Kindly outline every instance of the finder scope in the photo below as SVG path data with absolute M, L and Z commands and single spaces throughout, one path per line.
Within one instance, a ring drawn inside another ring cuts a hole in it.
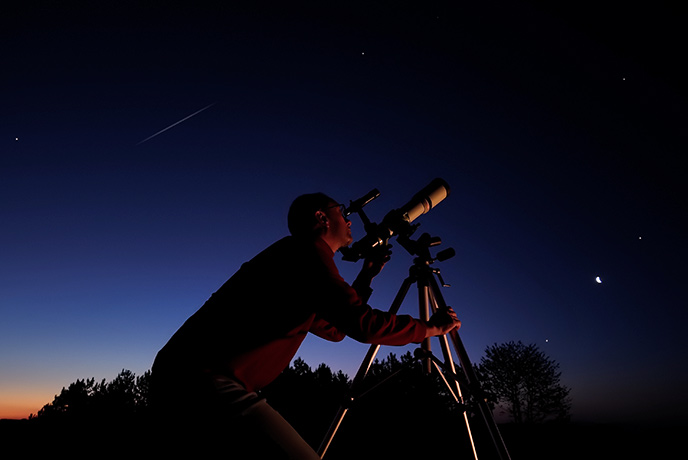
M 402 207 L 391 211 L 386 215 L 380 224 L 371 223 L 361 208 L 380 195 L 376 188 L 361 198 L 352 202 L 345 212 L 348 216 L 354 212 L 358 213 L 363 221 L 366 234 L 363 238 L 350 246 L 341 249 L 343 260 L 354 261 L 365 258 L 369 251 L 388 244 L 389 239 L 395 236 L 402 235 L 408 237 L 415 231 L 419 224 L 411 225 L 413 221 L 423 214 L 427 213 L 450 194 L 450 188 L 446 181 L 440 178 L 436 178 L 428 185 L 418 192 Z

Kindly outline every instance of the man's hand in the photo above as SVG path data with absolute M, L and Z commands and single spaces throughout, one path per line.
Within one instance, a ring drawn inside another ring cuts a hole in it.
M 364 261 L 360 272 L 357 278 L 360 282 L 365 283 L 369 286 L 372 279 L 380 273 L 386 263 L 390 260 L 391 256 L 390 245 L 380 247 L 370 252 Z
M 426 323 L 427 327 L 426 338 L 436 336 L 447 334 L 454 329 L 460 328 L 461 322 L 454 311 L 450 306 L 445 309 L 437 310 Z

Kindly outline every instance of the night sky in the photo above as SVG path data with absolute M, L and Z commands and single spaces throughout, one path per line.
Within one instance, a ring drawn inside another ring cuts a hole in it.
M 0 319 L 0 418 L 27 418 L 77 378 L 113 379 L 123 368 L 142 375 L 169 337 L 242 263 L 285 234 L 287 207 L 298 194 L 321 191 L 346 204 L 376 187 L 382 194 L 364 209 L 373 222 L 404 203 L 437 176 L 451 184 L 451 196 L 420 219 L 420 230 L 443 239 L 438 249 L 455 248 L 457 256 L 437 265 L 449 287 L 442 294 L 462 320 L 461 338 L 476 364 L 487 346 L 512 340 L 535 344 L 561 365 L 562 383 L 572 388 L 574 421 L 668 421 L 683 417 L 688 406 L 685 326 L 688 321 L 686 290 L 686 155 L 685 16 L 658 1 L 640 7 L 625 3 L 603 9 L 584 2 L 489 1 L 481 2 L 370 2 L 313 2 L 279 7 L 263 2 L 177 7 L 110 1 L 107 6 L 72 6 L 63 2 L 22 2 L 23 7 L 4 7 L 0 24 Z M 310 336 L 297 354 L 313 367 L 323 362 L 352 376 L 369 347 L 349 339 L 335 345 Z M 414 259 L 396 244 L 392 260 L 375 281 L 371 305 L 386 311 Z M 352 282 L 360 266 L 335 256 L 343 277 Z M 410 295 L 401 312 L 417 314 L 416 295 Z M 363 237 L 361 221 L 353 216 L 354 238 Z M 383 347 L 382 356 L 414 349 Z

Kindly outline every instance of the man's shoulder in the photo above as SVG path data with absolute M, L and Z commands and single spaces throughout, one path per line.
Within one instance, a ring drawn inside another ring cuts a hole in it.
M 311 239 L 300 238 L 289 235 L 278 240 L 256 255 L 253 260 L 260 260 L 268 258 L 283 257 L 288 257 L 302 259 L 320 255 L 320 249 L 315 241 Z
M 331 250 L 325 241 L 317 237 L 299 237 L 288 235 L 278 240 L 268 247 L 266 250 L 275 249 L 288 249 L 293 248 L 299 250 L 305 250 L 322 252 L 331 254 Z

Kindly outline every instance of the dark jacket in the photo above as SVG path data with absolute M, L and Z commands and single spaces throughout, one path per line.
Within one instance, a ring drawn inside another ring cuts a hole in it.
M 333 260 L 334 253 L 322 239 L 306 240 L 289 236 L 278 241 L 246 263 L 193 315 L 181 327 L 158 354 L 153 367 L 153 376 L 181 376 L 185 379 L 205 378 L 220 375 L 232 378 L 243 384 L 249 392 L 259 390 L 273 380 L 288 366 L 309 331 L 330 341 L 340 341 L 347 335 L 360 342 L 387 345 L 403 345 L 422 341 L 427 329 L 423 322 L 406 315 L 396 315 L 373 309 L 365 304 L 358 292 L 342 279 Z

